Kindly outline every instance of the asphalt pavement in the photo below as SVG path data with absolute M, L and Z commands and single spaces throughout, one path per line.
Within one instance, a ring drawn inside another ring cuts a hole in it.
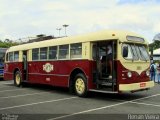
M 68 89 L 64 88 L 60 88 L 46 85 L 26 85 L 23 87 L 15 87 L 12 81 L 0 81 L 0 119 L 3 120 L 61 120 L 102 120 L 117 120 L 121 119 L 126 120 L 140 119 L 146 119 L 148 120 L 153 119 L 160 120 L 160 84 L 155 83 L 155 87 L 149 90 L 133 93 L 114 94 L 104 93 L 99 93 L 91 92 L 87 98 L 81 98 L 74 95 L 70 94 Z

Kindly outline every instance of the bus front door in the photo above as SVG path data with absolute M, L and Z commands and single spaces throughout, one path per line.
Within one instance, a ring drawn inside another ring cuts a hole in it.
M 27 55 L 27 51 L 23 51 L 23 80 L 26 81 L 28 80 L 28 68 Z
M 93 59 L 96 61 L 97 65 L 97 69 L 95 73 L 97 73 L 94 75 L 97 75 L 95 80 L 97 84 L 98 88 L 111 88 L 106 90 L 112 91 L 116 91 L 117 90 L 117 86 L 116 69 L 115 62 L 116 56 L 115 58 L 116 54 L 116 42 L 112 41 L 103 41 L 101 42 L 95 43 L 93 46 Z M 112 53 L 112 57 L 110 59 L 109 57 L 107 54 L 108 53 L 107 46 L 109 46 L 110 44 L 112 51 L 111 49 Z M 112 61 L 110 63 L 109 59 L 110 60 Z M 110 68 L 111 67 L 113 68 Z

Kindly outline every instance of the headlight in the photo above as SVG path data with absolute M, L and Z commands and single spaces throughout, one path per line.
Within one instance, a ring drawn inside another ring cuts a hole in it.
M 132 73 L 130 72 L 128 72 L 127 75 L 130 79 L 132 77 Z
M 151 75 L 150 74 L 149 70 L 147 70 L 146 73 L 147 76 Z

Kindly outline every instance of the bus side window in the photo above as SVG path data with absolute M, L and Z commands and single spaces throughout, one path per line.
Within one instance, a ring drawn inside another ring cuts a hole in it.
M 63 45 L 59 46 L 59 59 L 68 59 L 69 57 L 69 45 Z
M 72 59 L 77 58 L 82 58 L 82 44 L 81 43 L 77 43 L 75 44 L 71 44 L 70 53 L 71 51 L 70 55 L 71 53 L 71 58 L 74 58 Z
M 15 52 L 14 53 L 14 61 L 19 61 L 19 52 L 17 51 Z
M 40 60 L 46 60 L 47 58 L 47 54 L 48 48 L 46 47 L 42 48 L 40 48 Z
M 32 49 L 32 60 L 39 60 L 39 48 L 34 48 L 36 49 Z
M 50 61 L 52 59 L 57 59 L 57 46 L 52 46 L 50 47 L 49 48 L 49 57 Z
M 12 62 L 13 60 L 13 52 L 10 52 L 9 55 L 9 61 Z

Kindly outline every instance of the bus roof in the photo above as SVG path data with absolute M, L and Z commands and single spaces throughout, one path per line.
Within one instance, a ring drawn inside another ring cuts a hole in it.
M 65 37 L 61 38 L 53 39 L 37 42 L 30 43 L 14 46 L 9 48 L 7 51 L 8 52 L 12 51 L 27 50 L 35 48 L 39 48 L 44 47 L 60 45 L 76 43 L 93 41 L 108 40 L 115 40 L 119 39 L 122 42 L 129 42 L 126 40 L 126 36 L 128 35 L 130 36 L 134 36 L 138 37 L 143 38 L 143 37 L 135 33 L 126 31 L 118 30 L 114 31 L 116 30 L 102 30 L 104 31 L 100 31 L 86 34 L 82 35 L 73 36 L 69 37 Z M 144 40 L 143 44 L 147 44 L 146 40 L 145 42 Z

